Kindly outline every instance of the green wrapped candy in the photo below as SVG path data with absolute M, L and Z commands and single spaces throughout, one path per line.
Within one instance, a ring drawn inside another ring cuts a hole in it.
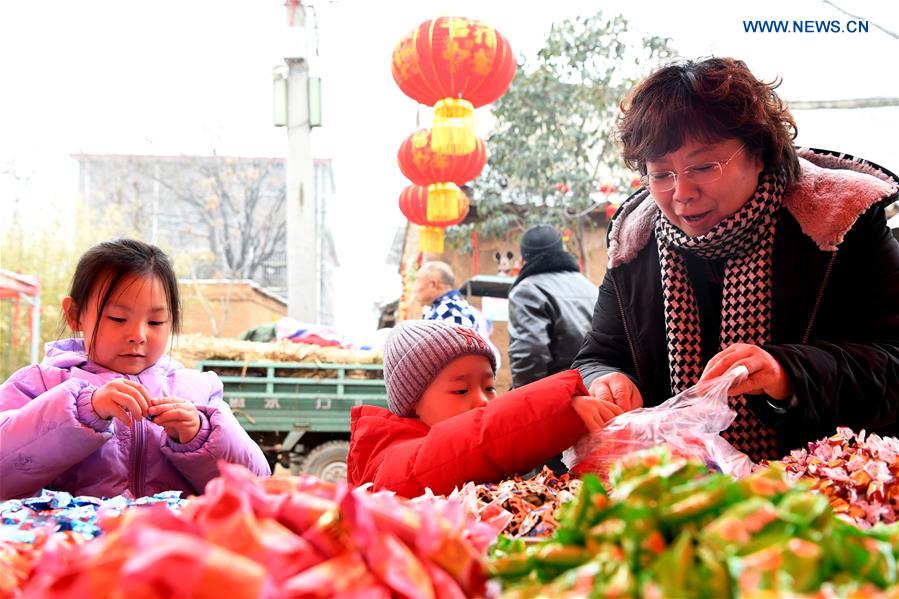
M 602 564 L 596 559 L 566 572 L 561 575 L 549 585 L 544 588 L 544 596 L 549 597 L 557 597 L 564 594 L 587 597 L 590 594 L 596 583 L 597 578 L 602 576 Z
M 633 455 L 612 470 L 618 486 L 610 497 L 596 477 L 586 476 L 577 498 L 560 510 L 560 527 L 552 538 L 535 545 L 501 538 L 491 552 L 490 573 L 506 581 L 506 592 L 513 597 L 606 596 L 619 597 L 718 597 L 822 593 L 826 596 L 863 596 L 884 592 L 899 599 L 897 560 L 899 556 L 899 524 L 860 530 L 835 516 L 826 498 L 787 481 L 777 465 L 736 482 L 720 474 L 700 474 L 705 466 L 668 456 L 662 449 Z
M 727 562 L 730 573 L 737 585 L 738 595 L 749 594 L 764 590 L 789 589 L 789 577 L 782 583 L 780 574 L 783 563 L 782 555 L 783 547 L 769 546 L 758 551 L 741 556 L 729 558 Z
M 609 479 L 612 487 L 618 489 L 623 482 L 640 477 L 659 467 L 668 465 L 673 459 L 669 450 L 664 447 L 655 447 L 626 455 L 614 463 L 609 474 Z
M 596 577 L 592 591 L 592 597 L 613 598 L 620 598 L 631 597 L 635 595 L 636 579 L 627 564 L 622 562 L 616 563 L 607 562 L 602 568 L 602 575 Z
M 694 493 L 669 505 L 660 506 L 661 518 L 668 523 L 679 523 L 697 519 L 701 516 L 711 511 L 720 510 L 728 501 L 728 491 L 725 485 L 718 484 L 701 490 L 697 489 Z
M 505 579 L 513 579 L 522 577 L 526 575 L 532 570 L 533 566 L 532 561 L 528 555 L 524 553 L 494 556 L 488 564 L 488 573 L 490 577 L 497 577 Z
M 811 528 L 818 530 L 822 530 L 832 521 L 830 504 L 826 496 L 807 492 L 792 492 L 784 496 L 778 507 L 779 517 L 784 520 L 795 524 L 799 530 Z
M 792 582 L 788 590 L 806 593 L 810 593 L 820 588 L 822 580 L 829 574 L 829 568 L 824 565 L 824 551 L 819 544 L 799 538 L 789 539 L 783 555 L 783 572 L 791 576 Z
M 703 529 L 700 536 L 701 541 L 716 551 L 725 554 L 734 554 L 751 541 L 752 537 L 778 518 L 778 513 L 774 505 L 765 498 L 754 497 L 732 506 Z
M 732 596 L 732 582 L 722 558 L 709 548 L 700 544 L 696 548 L 696 556 L 699 563 L 693 572 L 693 587 L 697 589 L 698 596 L 720 598 Z
M 759 470 L 736 482 L 736 487 L 741 497 L 746 498 L 756 496 L 769 498 L 775 500 L 792 489 L 800 488 L 796 481 L 788 483 L 782 465 L 775 462 L 767 468 Z
M 897 559 L 893 552 L 891 543 L 868 535 L 856 534 L 842 536 L 834 544 L 834 559 L 840 569 L 872 582 L 881 588 L 897 584 Z
M 694 567 L 694 539 L 690 532 L 684 531 L 676 539 L 669 549 L 665 551 L 651 569 L 653 577 L 664 597 L 677 597 L 686 595 L 689 588 L 688 582 L 691 571 Z
M 627 522 L 621 518 L 609 518 L 592 527 L 588 533 L 588 539 L 598 542 L 620 542 L 626 533 L 628 526 Z
M 645 499 L 653 503 L 661 502 L 662 494 L 675 487 L 693 481 L 698 477 L 709 472 L 705 467 L 695 463 L 678 460 L 669 463 L 661 464 L 650 469 L 646 473 L 631 477 L 622 477 L 621 481 L 614 489 L 614 497 L 632 501 L 637 498 Z
M 549 564 L 568 567 L 579 565 L 589 560 L 592 556 L 585 548 L 557 543 L 550 542 L 539 547 L 536 551 L 534 556 L 537 561 L 541 563 Z
M 590 474 L 583 476 L 581 488 L 575 500 L 561 506 L 559 513 L 559 527 L 553 538 L 567 544 L 584 544 L 584 533 L 600 520 L 600 516 L 610 507 L 610 499 L 603 485 L 595 475 Z

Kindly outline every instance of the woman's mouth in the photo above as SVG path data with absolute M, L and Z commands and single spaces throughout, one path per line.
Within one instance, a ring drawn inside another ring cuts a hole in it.
M 691 215 L 681 215 L 681 218 L 686 222 L 691 224 L 695 224 L 700 222 L 710 214 L 710 210 L 702 213 Z

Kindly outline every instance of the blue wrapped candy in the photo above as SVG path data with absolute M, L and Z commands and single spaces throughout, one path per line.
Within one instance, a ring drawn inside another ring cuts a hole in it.
M 162 503 L 177 513 L 185 502 L 180 491 L 166 491 L 154 495 L 134 499 L 121 495 L 111 498 L 99 498 L 88 496 L 73 497 L 68 493 L 43 489 L 39 496 L 20 499 L 14 499 L 0 503 L 0 541 L 33 542 L 39 530 L 51 532 L 71 531 L 92 539 L 103 533 L 97 521 L 100 513 L 115 515 L 128 508 Z

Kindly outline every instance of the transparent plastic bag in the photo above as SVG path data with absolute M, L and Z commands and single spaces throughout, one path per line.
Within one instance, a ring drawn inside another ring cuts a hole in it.
M 746 367 L 738 366 L 721 376 L 695 385 L 655 407 L 637 409 L 615 417 L 602 430 L 583 437 L 563 454 L 563 461 L 573 474 L 580 475 L 590 472 L 598 473 L 605 481 L 612 463 L 630 452 L 666 444 L 677 455 L 702 461 L 709 466 L 737 478 L 749 475 L 754 465 L 748 456 L 736 449 L 720 436 L 721 431 L 727 429 L 736 417 L 736 412 L 729 407 L 727 392 L 733 383 L 748 376 Z

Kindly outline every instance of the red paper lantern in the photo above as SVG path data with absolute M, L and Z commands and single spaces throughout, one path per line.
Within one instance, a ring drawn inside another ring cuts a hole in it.
M 616 187 L 612 183 L 607 183 L 599 186 L 599 192 L 608 195 L 613 193 L 616 191 Z
M 517 70 L 517 65 L 508 42 L 499 32 L 482 22 L 462 17 L 441 17 L 423 23 L 399 41 L 393 52 L 392 63 L 393 77 L 403 92 L 418 102 L 435 107 L 433 147 L 436 152 L 448 154 L 465 154 L 474 150 L 473 109 L 495 101 L 507 90 Z
M 441 182 L 451 182 L 460 186 L 477 177 L 483 169 L 487 161 L 486 147 L 482 139 L 476 138 L 476 148 L 470 153 L 458 155 L 436 154 L 430 147 L 431 131 L 426 128 L 414 133 L 404 140 L 399 149 L 397 158 L 402 173 L 416 185 L 428 185 Z
M 400 168 L 404 175 L 415 184 L 429 187 L 428 219 L 433 221 L 450 220 L 459 217 L 459 206 L 457 197 L 460 192 L 459 187 L 478 176 L 486 163 L 486 149 L 482 140 L 476 138 L 476 147 L 472 152 L 460 155 L 438 154 L 430 148 L 431 132 L 425 129 L 414 133 L 401 144 L 397 157 Z
M 428 187 L 412 185 L 404 188 L 400 195 L 399 202 L 400 209 L 404 216 L 411 222 L 422 227 L 419 238 L 419 246 L 421 251 L 429 253 L 442 253 L 444 248 L 444 228 L 460 224 L 468 214 L 469 208 L 469 202 L 467 196 L 460 191 L 456 196 L 459 217 L 453 219 L 437 221 L 428 219 L 428 200 L 429 194 Z

